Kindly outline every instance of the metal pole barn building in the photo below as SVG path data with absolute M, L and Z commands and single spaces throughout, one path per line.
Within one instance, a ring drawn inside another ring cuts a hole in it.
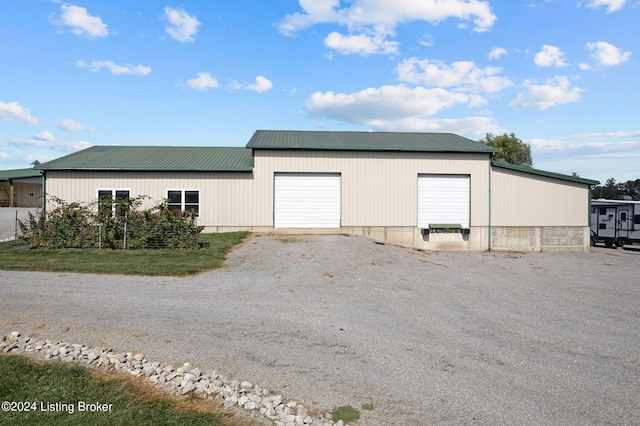
M 150 203 L 166 199 L 177 209 L 197 211 L 199 224 L 208 232 L 240 230 L 280 233 L 337 233 L 366 236 L 376 240 L 422 249 L 483 250 L 588 250 L 590 237 L 589 218 L 590 188 L 596 181 L 501 163 L 492 160 L 495 149 L 457 135 L 435 133 L 340 132 L 314 131 L 259 131 L 255 132 L 246 147 L 155 147 L 97 146 L 39 165 L 45 176 L 46 193 L 67 201 L 91 202 L 106 194 L 114 198 L 150 196 Z

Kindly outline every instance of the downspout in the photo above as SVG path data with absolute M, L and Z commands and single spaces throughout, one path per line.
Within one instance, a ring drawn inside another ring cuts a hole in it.
M 589 231 L 588 229 L 589 237 L 589 246 L 591 246 L 591 242 L 592 234 L 591 225 L 592 225 L 591 221 L 592 211 L 591 213 L 592 207 L 592 203 L 591 205 L 592 197 L 592 184 L 587 187 L 589 188 L 588 193 L 588 225 Z
M 46 173 L 43 169 L 42 174 L 42 207 L 43 211 L 46 211 L 46 178 L 45 173 Z
M 491 242 L 492 224 L 491 220 L 492 216 L 492 169 L 493 162 L 492 158 L 494 153 L 490 153 L 489 164 L 489 173 L 488 196 L 488 251 L 491 251 Z

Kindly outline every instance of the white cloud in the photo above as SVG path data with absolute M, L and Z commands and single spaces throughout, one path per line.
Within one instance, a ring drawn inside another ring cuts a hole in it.
M 571 138 L 582 139 L 613 139 L 611 138 L 620 139 L 633 138 L 640 139 L 640 131 L 629 132 L 618 131 L 614 132 L 598 132 L 594 133 L 580 134 L 572 135 Z
M 397 53 L 399 43 L 385 40 L 385 34 L 375 34 L 371 36 L 363 34 L 357 35 L 351 35 L 345 36 L 336 32 L 332 32 L 324 40 L 325 45 L 331 49 L 335 50 L 344 55 L 351 54 L 359 54 L 365 56 L 373 54 L 390 54 Z
M 504 55 L 508 55 L 508 51 L 506 49 L 498 47 L 493 47 L 492 49 L 487 56 L 489 60 L 490 59 L 493 60 L 498 59 Z
M 86 8 L 73 5 L 62 5 L 59 19 L 52 20 L 52 24 L 68 26 L 72 28 L 72 33 L 78 36 L 90 39 L 94 39 L 98 37 L 106 37 L 109 33 L 107 24 L 103 23 L 100 17 L 90 15 Z
M 531 3 L 526 7 L 533 8 L 543 7 L 545 3 L 549 3 L 553 1 L 551 0 L 543 0 L 542 2 L 538 3 Z
M 12 102 L 8 103 L 0 102 L 0 121 L 19 121 L 28 124 L 34 125 L 39 124 L 39 120 L 31 115 L 30 110 L 20 106 L 18 102 Z
M 446 108 L 461 104 L 471 104 L 478 100 L 475 97 L 460 93 L 451 92 L 441 88 L 427 89 L 422 87 L 410 88 L 403 85 L 364 89 L 359 92 L 349 94 L 328 92 L 316 92 L 308 98 L 305 104 L 305 108 L 311 116 L 329 118 L 356 124 L 378 125 L 376 123 L 419 117 L 431 116 Z
M 553 66 L 558 68 L 568 66 L 564 60 L 564 53 L 557 47 L 548 45 L 544 45 L 541 51 L 535 55 L 534 61 L 537 66 L 542 67 L 549 67 Z
M 620 10 L 625 4 L 627 0 L 588 0 L 585 7 L 595 9 L 603 6 L 607 7 L 607 13 L 609 13 Z
M 481 68 L 472 61 L 459 61 L 448 65 L 439 60 L 419 59 L 414 57 L 400 62 L 395 70 L 401 81 L 406 82 L 436 87 L 451 87 L 463 91 L 495 93 L 513 84 L 510 80 L 498 75 L 503 69 L 496 67 Z
M 90 63 L 81 60 L 76 62 L 76 65 L 81 68 L 87 68 L 94 72 L 98 72 L 103 68 L 108 68 L 113 75 L 124 75 L 126 74 L 146 76 L 153 70 L 149 67 L 140 65 L 134 66 L 129 64 L 119 65 L 111 61 L 94 61 Z
M 434 45 L 434 38 L 433 36 L 429 34 L 425 34 L 425 35 L 421 37 L 418 41 L 419 44 L 426 47 L 430 47 Z
M 442 119 L 414 117 L 396 120 L 388 120 L 380 119 L 367 123 L 377 130 L 382 131 L 415 132 L 434 132 L 441 133 L 443 132 L 463 135 L 467 137 L 481 137 L 489 133 L 500 134 L 506 132 L 504 128 L 494 122 L 491 118 L 479 116 L 475 116 L 456 119 Z
M 570 136 L 558 139 L 545 139 L 535 138 L 528 141 L 534 150 L 540 153 L 561 152 L 580 152 L 591 155 L 599 155 L 623 152 L 639 154 L 640 150 L 640 131 L 630 132 L 617 131 L 615 132 L 610 132 L 579 134 L 570 135 Z
M 33 148 L 48 149 L 66 153 L 78 151 L 92 146 L 92 144 L 86 141 L 70 142 L 60 142 L 43 140 L 33 139 L 13 139 L 10 143 L 15 147 L 19 149 Z
M 399 43 L 388 41 L 386 37 L 395 36 L 395 28 L 400 24 L 418 21 L 426 21 L 434 24 L 450 18 L 471 21 L 475 24 L 474 30 L 478 32 L 488 31 L 497 19 L 487 1 L 479 0 L 412 0 L 396 2 L 375 0 L 351 0 L 342 8 L 340 0 L 298 0 L 303 12 L 286 15 L 277 25 L 280 33 L 291 36 L 299 31 L 317 24 L 335 24 L 345 26 L 350 30 L 348 36 L 333 32 L 325 39 L 325 45 L 338 51 L 343 54 L 397 54 Z M 418 43 L 430 45 L 431 41 Z
M 543 85 L 538 85 L 531 81 L 524 82 L 528 90 L 524 93 L 520 93 L 517 98 L 509 105 L 513 108 L 537 108 L 541 110 L 547 109 L 553 106 L 559 105 L 571 102 L 579 102 L 583 89 L 576 87 L 572 87 L 568 78 L 564 76 L 559 76 L 548 80 Z
M 195 36 L 201 23 L 195 17 L 188 14 L 183 10 L 166 7 L 165 10 L 165 18 L 169 21 L 169 25 L 165 26 L 165 31 L 175 40 L 182 42 L 195 42 Z
M 86 127 L 83 123 L 74 120 L 68 119 L 62 119 L 58 122 L 57 126 L 62 129 L 68 131 L 95 131 L 95 129 Z
M 587 43 L 586 48 L 589 50 L 595 52 L 590 56 L 604 66 L 614 66 L 626 61 L 631 57 L 631 52 L 624 52 L 615 46 L 607 42 L 599 41 L 600 42 Z
M 257 91 L 255 92 L 261 93 L 265 92 L 273 88 L 273 83 L 265 77 L 261 76 L 256 76 L 254 84 L 246 85 L 243 87 L 247 90 Z
M 43 131 L 33 136 L 34 139 L 41 141 L 53 142 L 55 139 L 54 135 L 48 131 Z
M 211 76 L 210 74 L 205 72 L 197 73 L 197 77 L 194 79 L 187 80 L 187 85 L 192 88 L 200 90 L 215 88 L 219 87 L 219 84 L 216 78 Z
M 277 25 L 281 34 L 292 36 L 298 31 L 320 23 L 330 23 L 347 24 L 348 22 L 345 14 L 334 9 L 340 5 L 340 0 L 299 0 L 300 5 L 305 13 L 297 13 L 286 15 L 282 21 Z
M 497 19 L 493 13 L 488 2 L 480 0 L 430 0 L 393 2 L 376 0 L 356 0 L 349 2 L 350 6 L 340 9 L 340 0 L 300 0 L 299 2 L 304 12 L 286 15 L 278 26 L 281 33 L 291 35 L 300 30 L 321 23 L 333 23 L 350 26 L 350 28 L 367 26 L 391 29 L 401 23 L 416 21 L 424 21 L 435 23 L 451 18 L 475 22 L 475 31 L 484 31 L 489 30 Z

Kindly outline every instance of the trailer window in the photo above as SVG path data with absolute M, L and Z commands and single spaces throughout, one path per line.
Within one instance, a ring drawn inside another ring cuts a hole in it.
M 627 219 L 627 212 L 621 212 L 620 216 L 620 220 L 623 222 L 625 222 Z
M 634 216 L 634 224 L 640 224 L 640 214 Z
M 606 208 L 600 208 L 599 211 L 599 215 L 606 215 Z
M 602 229 L 606 230 L 607 228 L 606 223 L 600 223 L 599 225 L 599 229 L 603 230 Z

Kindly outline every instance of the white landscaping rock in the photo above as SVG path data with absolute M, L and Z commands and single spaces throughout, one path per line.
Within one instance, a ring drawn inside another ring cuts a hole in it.
M 265 417 L 273 421 L 276 425 L 295 426 L 306 425 L 345 426 L 343 421 L 331 422 L 332 414 L 328 411 L 315 418 L 309 415 L 306 407 L 295 401 L 284 402 L 283 396 L 279 394 L 271 395 L 267 389 L 247 381 L 227 381 L 216 372 L 206 373 L 187 362 L 175 370 L 173 366 L 148 361 L 143 353 L 114 353 L 112 349 L 92 348 L 83 345 L 64 342 L 54 342 L 50 340 L 36 340 L 13 330 L 8 336 L 0 336 L 0 352 L 9 353 L 40 353 L 44 359 L 49 360 L 81 363 L 108 370 L 114 369 L 126 372 L 137 377 L 144 377 L 169 394 L 181 396 L 194 392 L 204 398 L 217 398 L 226 407 L 238 406 L 248 410 L 258 410 Z

